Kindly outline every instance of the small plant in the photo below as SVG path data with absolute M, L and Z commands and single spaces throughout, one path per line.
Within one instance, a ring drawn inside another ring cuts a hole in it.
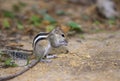
M 8 20 L 6 19 L 4 19 L 3 22 L 3 27 L 8 29 L 9 27 L 10 29 L 10 24 Z
M 114 19 L 110 19 L 109 21 L 108 19 L 108 24 L 111 25 L 115 25 L 115 20 Z
M 24 29 L 24 26 L 22 24 L 18 23 L 17 24 L 17 28 L 20 30 Z
M 82 32 L 81 26 L 78 24 L 72 21 L 68 22 L 67 24 L 71 29 L 72 30 L 79 31 L 77 32 Z
M 57 9 L 56 14 L 60 16 L 65 15 L 65 12 L 62 10 L 58 10 Z
M 19 12 L 21 9 L 22 8 L 26 6 L 26 4 L 22 2 L 18 2 L 18 4 L 14 4 L 12 7 L 15 12 Z
M 12 59 L 9 58 L 4 62 L 5 66 L 12 67 L 16 67 L 18 65 L 16 64 L 13 62 L 12 63 Z
M 24 27 L 21 21 L 19 20 L 15 23 L 17 23 L 17 27 L 19 30 L 23 30 L 24 28 Z
M 79 37 L 82 39 L 85 39 L 84 35 L 82 34 L 81 33 Z
M 49 32 L 55 28 L 55 26 L 53 25 L 49 25 L 46 27 L 46 31 Z
M 100 24 L 100 21 L 96 20 L 93 22 L 93 24 L 98 25 Z
M 39 26 L 41 22 L 41 20 L 38 16 L 34 15 L 30 18 L 30 21 L 34 24 L 32 25 Z
M 15 17 L 14 13 L 10 11 L 5 10 L 4 9 L 3 14 L 5 17 L 14 18 Z
M 45 14 L 43 19 L 51 23 L 52 24 L 56 23 L 56 20 L 54 18 L 47 14 Z
M 27 61 L 26 65 L 28 65 L 30 61 L 28 58 Z

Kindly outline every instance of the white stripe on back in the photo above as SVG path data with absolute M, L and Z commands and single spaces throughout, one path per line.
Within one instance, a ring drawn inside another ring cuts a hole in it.
M 34 41 L 34 46 L 37 41 L 38 40 L 42 38 L 47 38 L 49 36 L 47 35 L 42 36 L 44 35 L 40 36 L 38 36 Z

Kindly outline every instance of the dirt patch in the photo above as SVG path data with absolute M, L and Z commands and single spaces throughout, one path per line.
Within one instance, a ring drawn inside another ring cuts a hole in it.
M 67 48 L 69 49 L 69 53 L 65 54 L 58 54 L 58 58 L 54 59 L 53 58 L 51 63 L 40 63 L 25 73 L 20 76 L 15 78 L 9 81 L 119 81 L 120 79 L 120 45 L 119 47 L 120 41 L 120 31 L 117 32 L 92 34 L 88 35 L 89 34 L 84 34 L 84 39 L 80 39 L 79 36 L 79 35 L 73 38 L 70 38 L 69 40 L 69 44 Z M 8 72 L 10 74 L 20 70 L 24 68 L 21 67 L 16 67 L 18 68 L 14 68 L 0 69 L 0 72 L 5 75 L 6 73 L 8 76 Z
M 59 22 L 56 24 L 66 24 L 70 21 L 72 20 L 81 25 L 82 30 L 87 33 L 90 32 L 98 32 L 100 33 L 90 34 L 85 34 L 81 35 L 79 34 L 69 39 L 69 44 L 67 48 L 70 51 L 67 54 L 63 52 L 58 54 L 58 58 L 54 59 L 53 58 L 51 63 L 39 63 L 28 71 L 21 75 L 13 79 L 9 80 L 10 81 L 119 81 L 120 79 L 120 31 L 110 32 L 101 32 L 104 30 L 117 30 L 120 28 L 119 19 L 114 21 L 105 20 L 105 22 L 101 22 L 96 19 L 98 18 L 94 16 L 95 13 L 91 11 L 93 7 L 88 7 L 84 6 L 84 7 L 78 4 L 72 4 L 67 2 L 67 0 L 50 0 L 32 0 L 28 1 L 22 0 L 6 0 L 5 2 L 1 4 L 1 9 L 6 9 L 11 10 L 13 5 L 17 3 L 17 1 L 22 1 L 28 5 L 20 11 L 20 15 L 24 17 L 28 17 L 28 20 L 22 20 L 23 24 L 25 27 L 24 29 L 20 30 L 13 26 L 7 29 L 7 28 L 2 27 L 2 21 L 4 20 L 4 16 L 1 15 L 2 18 L 0 20 L 1 24 L 0 25 L 1 30 L 0 33 L 0 48 L 2 48 L 7 45 L 17 47 L 18 43 L 23 46 L 22 49 L 25 49 L 32 50 L 32 44 L 33 34 L 35 37 L 35 34 L 41 31 L 43 32 L 43 30 L 46 31 L 46 27 L 48 26 L 48 23 L 44 22 L 40 23 L 40 26 L 36 27 L 32 24 L 28 22 L 30 17 L 33 13 L 32 7 L 38 7 L 38 10 L 42 11 L 47 10 L 47 14 L 56 19 Z M 0 76 L 5 76 L 16 73 L 16 72 L 21 70 L 25 68 L 23 67 L 16 67 L 12 68 L 8 67 L 10 68 L 0 68 Z M 59 10 L 60 10 L 67 14 L 60 16 L 59 16 L 55 13 Z M 87 12 L 93 14 L 91 15 L 87 15 Z M 55 53 L 59 53 L 59 49 L 58 52 L 53 52 Z M 34 13 L 34 15 L 39 15 L 35 13 Z M 13 19 L 8 18 L 11 20 Z M 13 24 L 15 23 L 14 21 Z

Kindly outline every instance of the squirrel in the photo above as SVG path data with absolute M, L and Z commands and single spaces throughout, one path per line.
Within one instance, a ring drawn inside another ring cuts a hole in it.
M 36 58 L 36 60 L 34 60 L 29 64 L 26 66 L 25 67 L 23 70 L 12 75 L 0 77 L 0 81 L 5 81 L 16 77 L 22 74 L 34 66 L 41 61 L 43 61 L 43 58 L 48 56 L 49 52 L 50 52 L 51 48 L 56 48 L 62 46 L 66 46 L 68 43 L 66 37 L 64 33 L 60 27 L 56 27 L 56 28 L 51 31 L 52 32 L 46 33 L 42 32 L 36 35 L 33 40 L 33 46 L 32 44 L 33 48 L 33 54 L 35 54 Z M 53 58 L 55 57 L 53 54 Z

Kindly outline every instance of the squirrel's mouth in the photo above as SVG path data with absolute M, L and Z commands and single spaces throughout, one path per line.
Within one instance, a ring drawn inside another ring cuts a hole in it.
M 64 41 L 60 41 L 60 44 L 63 45 L 67 46 L 68 44 L 68 43 L 65 39 Z

